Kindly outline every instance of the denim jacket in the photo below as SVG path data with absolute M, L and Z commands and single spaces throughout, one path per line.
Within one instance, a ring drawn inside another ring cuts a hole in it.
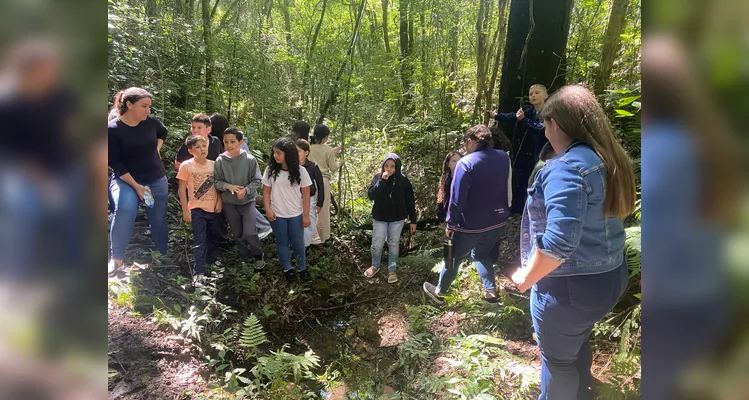
M 605 273 L 618 267 L 623 261 L 625 234 L 622 220 L 617 218 L 605 218 L 603 213 L 605 194 L 605 168 L 600 158 L 590 146 L 579 142 L 574 142 L 558 156 L 548 161 L 540 171 L 529 189 L 522 220 L 520 245 L 522 265 L 526 266 L 536 249 L 546 256 L 563 263 L 547 276 L 554 277 Z

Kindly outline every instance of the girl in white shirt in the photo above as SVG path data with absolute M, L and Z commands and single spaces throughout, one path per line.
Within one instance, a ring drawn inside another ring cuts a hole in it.
M 274 233 L 279 259 L 282 265 L 287 282 L 292 282 L 296 280 L 296 275 L 291 264 L 291 257 L 290 244 L 296 257 L 298 274 L 302 280 L 311 280 L 310 275 L 306 267 L 306 258 L 304 242 L 304 228 L 310 226 L 310 217 L 309 212 L 311 179 L 305 168 L 300 167 L 296 145 L 290 138 L 283 137 L 274 143 L 272 149 L 273 154 L 266 169 L 262 180 L 263 186 L 263 198 L 266 214 Z

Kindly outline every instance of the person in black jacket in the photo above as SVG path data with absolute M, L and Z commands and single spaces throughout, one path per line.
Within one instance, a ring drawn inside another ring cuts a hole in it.
M 299 156 L 299 164 L 305 168 L 310 176 L 313 184 L 310 188 L 310 214 L 311 226 L 304 229 L 304 244 L 306 248 L 313 244 L 317 245 L 322 243 L 318 233 L 316 223 L 317 215 L 321 210 L 325 198 L 323 177 L 319 166 L 315 163 L 308 159 L 310 151 L 310 146 L 308 141 L 304 139 L 296 139 L 296 144 Z
M 455 166 L 460 158 L 462 157 L 462 153 L 458 150 L 455 150 L 448 153 L 443 163 L 442 174 L 438 191 L 436 212 L 438 220 L 440 224 L 445 224 L 448 206 L 450 202 L 450 190 L 453 178 Z
M 381 165 L 381 171 L 374 176 L 372 182 L 368 188 L 368 197 L 374 201 L 372 212 L 373 219 L 372 250 L 372 265 L 363 274 L 369 279 L 379 271 L 383 246 L 386 239 L 388 244 L 388 283 L 397 283 L 396 262 L 399 252 L 399 244 L 400 236 L 407 215 L 410 221 L 410 232 L 414 233 L 416 229 L 416 214 L 414 194 L 411 183 L 401 171 L 401 160 L 395 153 L 389 153 Z

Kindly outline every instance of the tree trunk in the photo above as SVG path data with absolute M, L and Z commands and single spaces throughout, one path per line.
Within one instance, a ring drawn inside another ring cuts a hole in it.
M 311 107 L 313 104 L 313 99 L 306 99 L 309 89 L 311 85 L 309 73 L 309 66 L 313 56 L 317 40 L 324 18 L 328 0 L 323 0 L 322 8 L 319 20 L 316 25 L 306 57 L 302 77 L 303 80 L 302 85 L 303 90 L 302 97 L 303 101 L 306 100 Z
M 491 79 L 488 88 L 487 94 L 485 97 L 486 106 L 485 107 L 486 110 L 492 110 L 493 93 L 496 83 L 503 48 L 502 47 L 502 43 L 504 43 L 506 34 L 507 22 L 505 15 L 507 3 L 507 0 L 498 0 L 498 36 L 497 45 Z M 484 113 L 483 123 L 487 126 L 490 118 L 489 113 Z
M 607 28 L 604 35 L 601 60 L 597 74 L 594 83 L 594 93 L 603 93 L 608 86 L 613 65 L 616 56 L 619 51 L 621 40 L 620 36 L 623 31 L 627 12 L 627 8 L 629 0 L 613 0 L 610 12 Z
M 485 63 L 487 52 L 487 39 L 486 28 L 490 7 L 489 0 L 479 0 L 479 9 L 475 26 L 477 39 L 476 56 L 476 96 L 474 104 L 474 120 L 478 117 L 479 110 L 482 103 L 482 97 L 484 93 L 486 69 L 487 70 Z
M 187 5 L 187 18 L 189 23 L 192 23 L 193 21 L 195 5 L 195 0 L 188 0 Z
M 402 99 L 400 109 L 401 114 L 413 114 L 413 103 L 412 80 L 413 69 L 411 63 L 410 57 L 411 51 L 411 41 L 409 35 L 410 30 L 409 23 L 409 0 L 399 0 L 399 15 L 400 19 L 399 34 L 401 55 L 400 66 L 400 70 L 402 90 Z
M 281 6 L 281 10 L 284 18 L 285 36 L 286 41 L 288 50 L 291 55 L 292 46 L 291 25 L 289 9 L 289 0 L 283 0 L 283 4 Z
M 564 75 L 558 76 L 558 71 L 564 71 L 564 67 L 561 63 L 565 52 L 568 35 L 571 11 L 573 0 L 512 0 L 510 7 L 508 29 L 501 75 L 499 112 L 515 112 L 522 104 L 521 99 L 525 97 L 531 84 L 540 83 L 547 86 L 549 94 L 565 84 Z M 533 29 L 531 33 L 531 16 L 528 9 L 533 3 Z
M 389 0 L 382 0 L 382 5 L 383 17 L 382 15 L 383 23 L 383 35 L 386 53 L 390 53 L 391 51 L 389 42 L 388 21 L 388 14 Z
M 321 124 L 323 121 L 329 109 L 335 101 L 338 94 L 338 87 L 343 73 L 350 59 L 352 61 L 353 54 L 357 41 L 363 15 L 365 10 L 366 0 L 362 0 L 358 13 L 354 30 L 348 50 L 346 59 L 342 63 L 337 72 L 336 77 L 331 88 L 328 98 L 321 108 L 319 116 L 315 124 Z
M 213 90 L 214 86 L 214 66 L 211 42 L 211 10 L 209 0 L 202 0 L 202 12 L 203 38 L 205 49 L 205 110 L 213 110 L 214 108 Z

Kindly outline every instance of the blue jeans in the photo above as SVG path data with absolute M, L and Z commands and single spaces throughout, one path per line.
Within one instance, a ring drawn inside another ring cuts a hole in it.
M 374 220 L 373 224 L 372 243 L 371 247 L 372 257 L 372 266 L 379 269 L 381 262 L 381 258 L 384 244 L 387 238 L 388 250 L 388 271 L 395 272 L 397 267 L 396 263 L 399 253 L 399 244 L 401 232 L 405 224 L 405 220 L 390 222 L 386 222 Z
M 196 275 L 205 273 L 206 264 L 213 264 L 218 260 L 219 254 L 219 245 L 221 237 L 221 232 L 220 228 L 222 217 L 221 213 L 214 213 L 208 212 L 202 209 L 197 208 L 190 210 L 192 220 L 194 251 L 194 261 L 195 263 L 193 273 Z
M 128 245 L 132 236 L 135 221 L 139 205 L 141 201 L 133 188 L 121 179 L 115 177 L 110 184 L 110 191 L 115 204 L 115 210 L 110 229 L 110 252 L 111 258 L 121 260 L 125 258 Z M 154 200 L 153 208 L 145 207 L 151 230 L 151 236 L 157 250 L 163 255 L 167 254 L 168 236 L 167 220 L 168 188 L 167 178 L 163 177 L 151 182 L 137 182 L 147 186 L 151 189 Z
M 495 289 L 495 278 L 493 266 L 492 250 L 500 239 L 504 227 L 500 227 L 483 233 L 472 233 L 454 232 L 452 237 L 454 260 L 452 268 L 443 267 L 440 273 L 439 281 L 437 286 L 440 293 L 446 294 L 457 275 L 460 264 L 469 254 L 473 259 L 478 272 L 480 276 L 485 290 L 490 290 Z
M 625 290 L 628 279 L 628 270 L 625 256 L 624 262 L 614 270 L 601 274 L 543 278 L 533 286 L 530 298 L 531 314 L 541 353 L 542 363 L 540 400 L 563 400 L 588 399 L 588 388 L 591 382 L 592 351 L 589 340 L 594 324 L 601 319 L 614 307 Z
M 301 215 L 291 218 L 285 218 L 277 217 L 275 221 L 270 222 L 276 241 L 277 252 L 284 272 L 292 270 L 290 245 L 293 250 L 296 257 L 297 265 L 297 270 L 301 271 L 306 269 L 306 251 L 304 245 L 304 237 L 303 216 Z

